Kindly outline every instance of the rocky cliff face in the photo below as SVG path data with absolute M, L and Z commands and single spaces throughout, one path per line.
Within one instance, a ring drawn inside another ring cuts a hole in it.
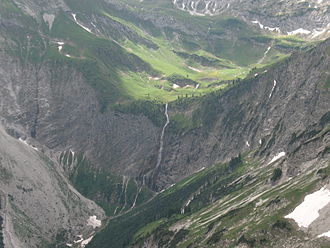
M 309 0 L 311 1 L 253 1 L 255 0 L 248 1 L 228 0 L 224 1 L 212 0 L 200 0 L 196 1 L 192 0 L 173 0 L 173 4 L 180 9 L 188 12 L 193 15 L 233 15 L 242 18 L 247 22 L 251 22 L 261 29 L 282 33 L 287 33 L 307 35 L 314 38 L 328 32 L 330 20 L 329 17 L 329 3 L 325 1 Z
M 216 119 L 210 128 L 202 126 L 180 135 L 171 131 L 170 125 L 165 133 L 165 144 L 163 160 L 161 164 L 162 172 L 156 187 L 160 189 L 173 183 L 195 170 L 254 148 L 260 147 L 265 155 L 282 151 L 293 151 L 298 145 L 297 140 L 290 141 L 294 132 L 300 139 L 327 114 L 328 104 L 327 95 L 328 89 L 322 86 L 326 80 L 328 68 L 328 55 L 322 51 L 323 56 L 318 56 L 319 48 L 309 52 L 310 61 L 306 62 L 304 54 L 297 54 L 274 68 L 228 91 L 209 105 L 205 104 L 200 107 L 193 104 L 196 113 L 206 111 L 214 114 Z M 5 58 L 2 63 L 2 115 L 6 120 L 8 128 L 13 127 L 17 133 L 17 137 L 27 137 L 32 136 L 39 142 L 58 154 L 68 150 L 83 153 L 98 167 L 109 168 L 117 173 L 142 180 L 142 175 L 153 169 L 156 163 L 162 125 L 157 126 L 143 115 L 135 115 L 111 111 L 100 113 L 97 99 L 92 88 L 85 83 L 82 75 L 67 66 L 54 68 L 48 63 L 37 69 L 32 66 L 23 66 L 18 62 Z M 169 106 L 170 120 L 175 113 L 175 107 Z M 83 94 L 85 101 L 80 101 Z M 15 77 L 15 82 L 9 79 Z M 184 113 L 192 112 L 186 109 Z
M 227 91 L 207 96 L 201 102 L 190 100 L 183 104 L 169 106 L 170 119 L 171 123 L 165 133 L 163 160 L 153 177 L 149 177 L 149 185 L 157 190 L 168 188 L 165 192 L 159 194 L 147 204 L 109 222 L 109 226 L 96 236 L 89 247 L 106 247 L 105 244 L 114 243 L 119 247 L 210 247 L 230 247 L 234 246 L 243 247 L 265 246 L 274 247 L 320 247 L 329 243 L 319 237 L 327 235 L 329 219 L 328 215 L 329 205 L 325 204 L 308 226 L 308 234 L 297 232 L 299 228 L 293 220 L 289 222 L 287 214 L 302 202 L 306 195 L 322 188 L 321 192 L 329 186 L 329 126 L 330 122 L 329 81 L 330 39 L 308 52 L 296 54 L 265 72 L 252 74 L 250 79 L 245 80 Z M 191 176 L 184 180 L 180 176 L 188 172 Z M 189 120 L 199 127 L 186 124 Z M 217 164 L 209 168 L 202 168 L 212 164 Z M 185 116 L 178 119 L 178 113 Z
M 105 171 L 111 175 L 126 176 L 134 179 L 150 166 L 150 161 L 155 161 L 158 147 L 158 136 L 160 128 L 142 114 L 134 115 L 127 113 L 108 111 L 104 113 L 100 113 L 100 105 L 94 90 L 86 84 L 83 76 L 72 67 L 57 65 L 55 69 L 51 64 L 45 64 L 38 68 L 31 65 L 22 65 L 20 61 L 2 60 L 2 66 L 0 74 L 2 75 L 2 96 L 1 115 L 6 127 L 13 136 L 24 139 L 31 139 L 31 143 L 48 153 L 56 160 L 60 162 L 60 156 L 69 150 L 78 155 L 84 156 L 89 162 L 89 166 L 95 170 Z M 68 172 L 67 176 L 72 175 L 76 167 L 71 167 L 66 163 L 64 169 Z
M 156 164 L 162 123 L 157 125 L 142 114 L 125 113 L 111 110 L 101 113 L 97 95 L 92 87 L 87 84 L 83 74 L 69 64 L 56 62 L 46 62 L 35 64 L 9 57 L 4 51 L 1 55 L 1 80 L 3 86 L 1 90 L 1 115 L 5 120 L 8 129 L 12 129 L 16 137 L 31 137 L 54 152 L 58 158 L 61 153 L 70 149 L 74 152 L 86 155 L 95 168 L 105 168 L 119 174 L 134 178 L 141 183 L 143 175 L 153 170 Z M 210 107 L 206 102 L 203 107 L 193 106 L 203 112 L 211 111 L 219 119 L 206 129 L 202 126 L 182 135 L 172 134 L 170 125 L 165 133 L 164 159 L 161 163 L 162 172 L 155 188 L 160 189 L 173 183 L 197 169 L 223 159 L 227 159 L 240 152 L 260 146 L 266 148 L 264 154 L 270 153 L 270 148 L 277 150 L 294 149 L 288 147 L 289 137 L 295 129 L 303 132 L 316 123 L 326 114 L 326 108 L 319 108 L 316 104 L 328 104 L 325 95 L 327 90 L 319 86 L 326 75 L 328 55 L 320 56 L 312 54 L 313 61 L 297 63 L 290 59 L 266 73 L 259 75 L 240 86 L 227 92 Z M 25 4 L 23 9 L 34 9 L 34 15 L 42 12 L 42 3 L 39 7 Z M 291 116 L 294 111 L 297 120 L 288 122 L 286 114 Z M 304 60 L 304 55 L 297 54 L 295 61 Z M 170 104 L 169 109 L 170 116 L 176 113 Z M 274 134 L 274 130 L 286 132 L 286 134 Z M 288 109 L 294 106 L 299 106 L 298 110 Z M 238 103 L 235 96 L 241 96 Z M 160 111 L 165 111 L 159 108 L 159 115 L 164 115 Z M 196 119 L 204 121 L 203 116 Z M 284 84 L 291 80 L 291 85 Z M 188 109 L 183 113 L 193 111 Z M 200 115 L 196 109 L 196 116 Z M 295 125 L 291 130 L 291 123 Z M 313 109 L 314 116 L 310 115 Z M 311 104 L 304 103 L 309 100 Z M 287 105 L 287 110 L 282 109 Z M 310 120 L 303 116 L 309 116 Z
M 207 164 L 212 164 L 236 156 L 240 153 L 258 149 L 261 156 L 268 156 L 283 152 L 290 154 L 289 160 L 292 167 L 292 173 L 298 173 L 299 169 L 294 166 L 302 161 L 312 160 L 327 150 L 327 134 L 322 138 L 309 141 L 312 134 L 319 133 L 329 124 L 329 89 L 325 86 L 329 76 L 329 47 L 330 41 L 328 40 L 315 49 L 306 53 L 296 54 L 284 62 L 277 65 L 260 75 L 256 73 L 252 78 L 229 90 L 220 96 L 207 99 L 198 107 L 192 105 L 192 110 L 199 114 L 208 113 L 204 115 L 205 119 L 201 127 L 179 135 L 167 134 L 164 159 L 162 166 L 163 174 L 168 176 L 160 178 L 157 182 L 160 186 L 166 177 L 173 182 L 177 181 L 183 173 L 188 171 L 192 173 Z M 186 114 L 193 111 L 186 110 Z M 198 121 L 192 117 L 192 121 Z M 164 184 L 170 185 L 170 181 Z
M 109 163 L 122 173 L 142 158 L 136 158 L 134 154 L 141 152 L 143 154 L 152 151 L 157 142 L 157 128 L 146 117 L 111 112 L 102 113 L 94 90 L 84 82 L 83 75 L 68 66 L 64 66 L 45 64 L 40 68 L 36 68 L 32 65 L 28 66 L 22 66 L 19 61 L 10 60 L 3 63 L 1 71 L 3 83 L 2 93 L 3 95 L 2 116 L 6 118 L 7 128 L 21 126 L 25 133 L 16 135 L 32 136 L 42 144 L 58 152 L 65 151 L 70 149 L 75 152 L 83 152 L 105 164 Z M 145 140 L 145 146 L 137 147 L 135 142 Z M 127 164 L 126 169 L 121 166 Z M 11 82 L 12 77 L 17 79 Z M 81 96 L 84 96 L 82 101 Z
M 166 128 L 165 105 L 146 102 L 128 105 L 123 101 L 106 108 L 99 99 L 101 94 L 117 94 L 120 90 L 120 81 L 112 71 L 106 69 L 107 76 L 115 82 L 110 92 L 101 87 L 109 85 L 97 76 L 91 79 L 86 76 L 84 69 L 78 68 L 80 56 L 69 62 L 53 55 L 52 51 L 60 49 L 57 38 L 53 38 L 49 30 L 58 14 L 65 12 L 68 18 L 73 18 L 71 2 L 56 1 L 46 2 L 15 1 L 13 5 L 5 3 L 6 11 L 0 9 L 0 115 L 1 125 L 0 148 L 1 164 L 0 185 L 2 190 L 1 213 L 5 221 L 4 230 L 5 244 L 10 247 L 24 247 L 25 242 L 31 247 L 40 247 L 41 242 L 51 243 L 62 230 L 67 230 L 68 236 L 58 238 L 68 242 L 80 234 L 87 239 L 93 230 L 86 223 L 89 216 L 103 217 L 103 212 L 93 203 L 84 198 L 71 187 L 68 178 L 87 196 L 109 208 L 109 214 L 114 214 L 128 210 L 143 202 L 139 197 L 144 190 L 160 191 L 202 168 L 252 150 L 259 150 L 258 156 L 268 159 L 272 156 L 282 152 L 288 154 L 290 173 L 296 174 L 300 172 L 299 161 L 311 161 L 317 157 L 328 156 L 328 132 L 324 131 L 329 122 L 329 40 L 306 53 L 298 53 L 267 71 L 256 72 L 247 80 L 225 91 L 186 103 L 172 103 L 168 105 L 169 124 Z M 96 37 L 111 38 L 114 45 L 125 39 L 157 49 L 155 44 L 144 39 L 131 29 L 115 21 L 110 22 L 98 16 L 81 14 L 85 30 L 92 30 Z M 170 27 L 184 37 L 196 37 L 204 35 L 208 30 L 200 30 L 192 25 L 185 26 L 166 15 L 160 19 L 154 14 L 144 18 L 138 12 L 131 16 L 145 22 L 154 30 L 160 29 L 162 33 Z M 140 71 L 148 73 L 156 73 L 135 56 L 127 55 L 117 46 L 110 51 L 117 54 L 113 57 L 101 50 L 97 54 L 113 63 L 120 61 L 124 71 Z M 178 131 L 178 117 L 184 116 L 185 124 Z M 106 184 L 94 188 L 99 175 Z M 323 26 L 329 15 L 324 14 L 320 21 Z M 23 230 L 16 227 L 20 224 L 31 227 Z M 99 24 L 98 28 L 85 20 L 92 20 Z M 124 7 L 116 2 L 116 10 Z M 318 10 L 314 8 L 312 14 L 318 16 Z M 163 143 L 159 141 L 164 129 Z M 162 154 L 159 164 L 157 160 L 161 150 Z M 324 9 L 327 5 L 323 3 L 318 7 Z M 211 39 L 218 39 L 219 35 L 214 35 Z M 35 236 L 41 231 L 42 238 Z M 81 173 L 81 168 L 85 170 L 85 174 Z
M 55 242 L 59 245 L 63 245 L 77 240 L 80 234 L 85 240 L 94 232 L 93 227 L 89 225 L 88 221 L 90 216 L 95 216 L 100 219 L 104 219 L 104 215 L 103 210 L 94 203 L 80 195 L 70 184 L 64 176 L 57 163 L 51 160 L 34 146 L 30 145 L 27 140 L 19 139 L 15 139 L 7 134 L 2 126 L 1 128 L 0 141 L 0 170 L 1 204 L 0 213 L 3 220 L 3 233 L 5 247 L 47 247 Z

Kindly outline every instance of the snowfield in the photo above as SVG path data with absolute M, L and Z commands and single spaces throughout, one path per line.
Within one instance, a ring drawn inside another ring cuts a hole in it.
M 320 234 L 319 236 L 318 234 L 319 239 L 321 237 L 329 237 L 330 239 L 330 231 L 328 231 L 328 232 Z
M 284 152 L 280 152 L 279 154 L 274 157 L 273 158 L 268 164 L 269 165 L 281 158 L 285 156 L 287 154 Z
M 299 29 L 289 32 L 287 32 L 289 36 L 290 35 L 295 35 L 300 34 L 307 35 L 313 32 L 310 31 L 302 28 L 299 28 Z
M 273 85 L 270 95 L 269 96 L 270 99 L 272 96 L 274 91 L 277 84 L 277 82 L 275 79 Z
M 76 14 L 72 13 L 72 18 L 73 16 L 74 20 L 76 23 L 78 25 L 88 32 L 91 33 L 92 33 L 91 29 L 88 28 L 79 23 L 76 17 Z
M 90 216 L 88 220 L 87 221 L 87 225 L 92 226 L 94 229 L 101 226 L 101 220 L 99 220 L 98 221 L 97 216 L 93 215 L 95 216 Z
M 323 209 L 324 207 L 330 203 L 330 191 L 324 187 L 320 189 L 320 190 L 308 195 L 305 197 L 303 202 L 297 207 L 296 207 L 294 211 L 285 217 L 285 218 L 289 218 L 294 220 L 298 225 L 299 227 L 303 227 L 308 228 L 310 224 L 316 220 L 319 216 L 319 211 Z M 330 235 L 330 232 L 329 232 L 319 235 L 320 236 L 326 236 Z

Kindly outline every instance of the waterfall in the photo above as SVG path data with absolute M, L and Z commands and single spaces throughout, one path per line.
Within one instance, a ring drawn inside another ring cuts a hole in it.
M 160 143 L 157 160 L 157 163 L 153 171 L 152 172 L 152 178 L 155 174 L 155 172 L 159 167 L 161 163 L 162 159 L 162 155 L 164 143 L 164 138 L 165 130 L 168 125 L 170 122 L 168 112 L 168 104 L 167 102 L 165 106 L 165 110 L 166 122 L 164 126 L 163 126 L 160 138 Z M 144 175 L 143 174 L 142 183 L 142 184 L 137 191 L 133 204 L 131 207 L 132 210 L 136 205 L 137 200 L 140 193 L 141 193 L 142 187 L 146 185 L 146 178 L 149 173 L 148 173 Z M 125 204 L 126 206 L 126 203 Z
M 136 205 L 137 200 L 140 193 L 141 193 L 142 187 L 142 186 L 137 189 L 137 193 L 135 197 L 134 201 L 130 209 L 133 209 Z
M 269 47 L 268 47 L 264 53 L 263 57 L 256 63 L 261 64 L 266 58 L 266 57 L 271 49 L 272 49 L 273 45 L 273 43 L 271 43 Z
M 277 82 L 275 79 L 274 82 L 270 95 L 269 96 L 270 99 L 272 96 L 274 91 L 277 84 Z
M 168 103 L 166 103 L 165 108 L 166 123 L 165 124 L 163 127 L 160 138 L 160 145 L 158 153 L 157 163 L 155 169 L 157 170 L 160 165 L 162 159 L 162 155 L 164 140 L 164 136 L 165 130 L 170 121 L 169 119 L 168 112 Z

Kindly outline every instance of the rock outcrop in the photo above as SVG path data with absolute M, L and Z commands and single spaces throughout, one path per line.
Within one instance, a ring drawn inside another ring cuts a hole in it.
M 77 192 L 64 176 L 59 166 L 56 162 L 51 160 L 34 146 L 29 144 L 26 140 L 13 138 L 7 134 L 1 125 L 0 132 L 0 188 L 1 204 L 0 213 L 3 220 L 3 227 L 2 231 L 5 247 L 12 248 L 39 247 L 56 243 L 63 245 L 77 240 L 77 235 L 83 235 L 86 239 L 94 231 L 88 224 L 88 220 L 90 216 L 96 215 L 100 219 L 104 219 L 104 211 L 93 202 L 85 198 Z
M 251 0 L 242 2 L 238 0 L 176 0 L 172 0 L 173 4 L 180 9 L 188 12 L 193 15 L 227 15 L 229 14 L 241 18 L 246 21 L 253 24 L 257 27 L 266 31 L 271 31 L 286 34 L 296 34 L 307 35 L 313 38 L 315 38 L 329 32 L 330 24 L 329 3 L 326 1 L 311 0 L 307 1 L 273 1 Z
M 32 2 L 20 0 L 14 6 L 22 9 L 27 16 L 18 11 L 8 15 L 0 10 L 0 118 L 1 122 L 0 137 L 0 167 L 1 211 L 4 221 L 4 242 L 10 247 L 24 247 L 25 242 L 31 247 L 40 247 L 41 242 L 53 242 L 63 229 L 69 233 L 63 238 L 68 241 L 76 235 L 88 235 L 93 231 L 86 224 L 89 216 L 104 217 L 101 209 L 75 191 L 67 180 L 73 178 L 81 165 L 77 164 L 67 168 L 68 163 L 62 163 L 63 154 L 69 151 L 86 159 L 89 170 L 102 175 L 109 181 L 115 176 L 124 183 L 119 187 L 107 188 L 105 192 L 95 191 L 90 197 L 101 202 L 106 198 L 108 205 L 112 204 L 112 198 L 121 198 L 130 182 L 135 185 L 129 190 L 139 193 L 143 185 L 154 191 L 160 191 L 201 169 L 251 150 L 259 150 L 258 156 L 267 159 L 281 152 L 288 154 L 287 162 L 293 175 L 300 172 L 299 162 L 329 156 L 329 79 L 330 41 L 323 42 L 317 48 L 296 54 L 275 66 L 246 80 L 223 92 L 218 92 L 187 104 L 168 104 L 169 124 L 164 131 L 163 142 L 159 141 L 166 121 L 164 113 L 164 105 L 149 103 L 154 111 L 150 113 L 139 109 L 127 109 L 119 104 L 103 107 L 98 96 L 104 89 L 86 77 L 83 70 L 77 68 L 78 59 L 70 62 L 48 56 L 51 51 L 45 48 L 59 42 L 42 32 L 45 22 L 51 27 L 57 14 L 64 11 L 71 19 L 72 9 L 62 1 L 52 1 L 48 5 L 43 1 Z M 143 18 L 136 13 L 131 17 L 146 21 L 153 28 L 163 30 L 172 25 L 172 30 L 187 37 L 194 37 L 205 34 L 208 30 L 199 30 L 191 24 L 186 26 L 165 15 L 161 18 L 154 14 Z M 124 38 L 157 49 L 155 45 L 142 38 L 130 29 L 116 22 L 106 22 L 101 17 L 87 16 L 100 24 L 98 35 L 104 37 L 114 36 L 106 31 L 107 25 L 115 27 L 115 33 L 124 32 L 114 40 L 114 44 Z M 183 114 L 193 125 L 188 129 L 178 133 L 172 124 L 175 114 Z M 138 71 L 143 63 L 134 56 L 119 57 L 128 70 Z M 125 194 L 123 210 L 135 205 L 137 197 L 133 196 L 129 204 Z M 307 26 L 314 29 L 324 27 L 330 15 L 324 14 L 320 21 L 320 26 Z M 291 19 L 286 30 L 298 28 L 290 24 L 301 19 Z M 25 33 L 27 22 L 37 26 Z M 270 25 L 272 19 L 260 18 L 260 22 Z M 312 16 L 318 18 L 319 10 L 313 7 Z M 30 227 L 22 230 L 16 228 L 17 224 Z M 249 21 L 259 17 L 250 13 Z M 162 149 L 161 162 L 156 162 Z M 327 8 L 325 1 L 319 8 Z M 114 45 L 113 52 L 121 47 Z M 238 15 L 234 8 L 230 13 Z M 115 86 L 111 93 L 117 93 Z M 125 8 L 118 4 L 116 8 Z M 220 38 L 214 34 L 213 39 Z M 163 149 L 158 148 L 162 142 Z

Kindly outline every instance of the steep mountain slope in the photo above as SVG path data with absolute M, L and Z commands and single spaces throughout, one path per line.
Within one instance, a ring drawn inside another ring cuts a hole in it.
M 193 15 L 220 15 L 222 14 L 235 16 L 239 17 L 248 22 L 251 22 L 255 24 L 266 31 L 271 31 L 283 34 L 293 34 L 307 35 L 312 38 L 327 34 L 329 36 L 330 22 L 330 5 L 328 1 L 309 0 L 307 1 L 270 1 L 252 0 L 248 1 L 230 0 L 223 1 L 215 0 L 173 0 L 173 4 L 180 9 L 188 12 Z
M 68 182 L 62 174 L 56 162 L 52 161 L 35 147 L 30 145 L 22 139 L 18 140 L 6 134 L 5 130 L 1 126 L 0 137 L 0 185 L 1 189 L 0 193 L 1 205 L 0 212 L 3 222 L 3 226 L 1 232 L 4 239 L 3 241 L 6 248 L 33 247 L 49 247 L 49 245 L 64 245 L 66 240 L 72 242 L 77 239 L 77 235 L 83 235 L 84 239 L 88 238 L 93 233 L 93 229 L 88 223 L 88 219 L 92 216 L 103 219 L 104 215 L 103 210 L 94 203 L 80 195 Z
M 290 152 L 300 148 L 301 142 L 325 127 L 318 127 L 317 123 L 322 122 L 323 118 L 328 121 L 329 101 L 329 93 L 326 85 L 329 78 L 329 66 L 328 41 L 316 48 L 305 53 L 297 53 L 287 60 L 271 68 L 262 74 L 255 73 L 251 78 L 241 83 L 239 87 L 235 87 L 224 92 L 219 91 L 220 97 L 215 94 L 204 98 L 196 105 L 192 102 L 184 112 L 188 113 L 183 116 L 188 123 L 194 123 L 187 129 L 183 128 L 179 136 L 169 134 L 166 140 L 167 144 L 164 153 L 168 159 L 164 161 L 162 168 L 171 177 L 176 178 L 176 170 L 193 171 L 199 169 L 207 161 L 211 163 L 220 161 L 252 149 L 260 149 L 260 155 L 269 155 L 281 151 Z M 317 153 L 310 153 L 304 157 L 313 156 L 317 157 Z M 173 126 L 181 124 L 176 122 L 174 117 Z M 174 110 L 173 117 L 177 114 Z M 157 180 L 159 185 L 161 180 Z
M 110 220 L 107 227 L 96 236 L 89 247 L 109 247 L 110 243 L 117 247 L 266 247 L 320 247 L 329 245 L 328 241 L 316 238 L 328 231 L 328 224 L 330 220 L 328 215 L 330 199 L 321 207 L 322 211 L 307 225 L 309 234 L 300 231 L 295 222 L 284 219 L 303 199 L 305 195 L 324 187 L 329 188 L 329 139 L 330 111 L 329 82 L 330 39 L 316 48 L 304 53 L 295 54 L 287 60 L 269 69 L 263 74 L 244 81 L 225 92 L 208 96 L 199 104 L 189 101 L 188 109 L 195 108 L 193 115 L 200 119 L 201 126 L 183 132 L 180 136 L 170 135 L 165 141 L 164 160 L 152 183 L 168 188 L 149 202 L 126 214 Z M 169 180 L 178 181 L 181 171 L 197 171 L 194 175 L 173 186 L 169 186 Z M 219 165 L 204 170 L 198 166 L 212 162 Z M 232 157 L 228 163 L 221 162 Z M 192 113 L 186 109 L 184 113 Z
M 246 75 L 252 68 L 263 66 L 283 58 L 288 50 L 306 48 L 306 44 L 301 41 L 288 41 L 284 47 L 281 40 L 274 39 L 274 48 L 267 49 L 273 39 L 261 36 L 242 22 L 232 18 L 198 19 L 173 8 L 143 11 L 117 2 L 90 1 L 35 2 L 6 0 L 1 2 L 1 49 L 0 53 L 1 67 L 1 116 L 4 120 L 6 128 L 16 137 L 29 138 L 51 150 L 54 158 L 63 166 L 67 176 L 83 194 L 95 200 L 110 214 L 130 209 L 135 203 L 139 204 L 153 195 L 147 188 L 141 189 L 144 175 L 151 172 L 157 163 L 159 148 L 159 137 L 165 117 L 161 103 L 134 101 L 138 99 L 170 101 L 183 96 L 201 95 L 214 90 L 227 87 L 229 80 Z M 243 67 L 236 65 L 233 61 L 249 66 Z M 237 39 L 236 46 L 232 45 L 231 39 Z M 186 24 L 188 19 L 196 25 Z M 260 64 L 254 64 L 261 59 Z M 212 164 L 206 161 L 205 165 Z
M 262 33 L 243 21 L 229 16 L 197 17 L 175 9 L 170 1 L 162 1 L 156 7 L 149 2 L 125 1 L 47 1 L 1 0 L 0 6 L 0 120 L 6 132 L 2 131 L 3 152 L 13 159 L 4 168 L 12 167 L 14 176 L 9 183 L 2 178 L 0 184 L 6 195 L 11 194 L 14 200 L 5 197 L 11 216 L 23 224 L 33 220 L 35 227 L 46 231 L 40 237 L 18 232 L 14 233 L 18 244 L 26 241 L 30 247 L 39 247 L 43 240 L 51 244 L 57 237 L 59 245 L 76 240 L 81 227 L 83 239 L 91 237 L 91 227 L 84 228 L 89 216 L 103 217 L 102 211 L 72 190 L 68 179 L 80 193 L 99 204 L 109 216 L 123 215 L 153 198 L 156 193 L 201 169 L 254 149 L 258 149 L 260 158 L 265 158 L 283 150 L 288 154 L 306 144 L 317 147 L 327 155 L 327 141 L 317 145 L 318 139 L 305 141 L 313 136 L 321 135 L 328 121 L 327 112 L 329 108 L 328 95 L 328 76 L 328 42 L 313 50 L 299 54 L 269 69 L 264 68 L 284 59 L 293 51 L 307 50 L 315 45 L 296 38 L 276 36 Z M 52 194 L 42 191 L 30 197 L 41 204 L 41 209 L 55 209 L 58 216 L 41 210 L 42 217 L 37 215 L 37 208 L 27 210 L 32 203 L 24 198 L 40 179 L 42 184 L 45 176 L 51 179 L 45 186 Z M 37 177 L 30 171 L 27 186 L 23 181 L 24 161 L 34 164 L 43 177 Z M 307 161 L 321 155 L 311 152 L 304 158 L 296 157 Z M 56 236 L 62 227 L 68 231 L 68 236 Z M 44 221 L 55 218 L 52 226 L 45 227 Z M 26 153 L 23 159 L 16 157 L 22 148 Z M 68 218 L 63 224 L 57 217 L 64 215 Z M 27 146 L 18 140 L 26 141 L 40 151 Z M 18 213 L 13 210 L 16 198 L 18 204 Z M 72 210 L 76 201 L 82 209 Z M 48 202 L 47 197 L 60 200 Z M 248 74 L 249 80 L 240 82 Z M 292 173 L 299 169 L 292 167 Z M 51 161 L 52 166 L 43 160 Z M 293 105 L 300 106 L 297 111 Z

